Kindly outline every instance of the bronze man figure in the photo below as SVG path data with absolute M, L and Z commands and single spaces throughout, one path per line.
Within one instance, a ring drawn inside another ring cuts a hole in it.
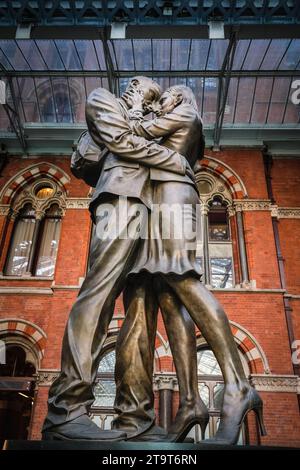
M 101 240 L 95 236 L 91 249 L 90 269 L 81 288 L 77 299 L 71 311 L 63 339 L 61 366 L 61 373 L 49 390 L 48 412 L 43 428 L 43 439 L 94 439 L 118 440 L 127 437 L 125 433 L 117 431 L 101 431 L 89 418 L 87 412 L 94 399 L 92 387 L 94 382 L 100 357 L 101 350 L 113 312 L 115 299 L 123 289 L 126 277 L 135 259 L 135 251 L 140 241 L 136 238 L 126 238 L 120 232 L 118 238 Z M 192 173 L 184 157 L 171 150 L 133 134 L 129 125 L 128 109 L 131 105 L 129 91 L 139 86 L 143 90 L 145 106 L 159 95 L 160 90 L 150 79 L 139 77 L 132 80 L 127 91 L 120 100 L 104 89 L 95 89 L 88 98 L 86 113 L 88 128 L 95 142 L 100 148 L 107 147 L 110 152 L 103 159 L 100 176 L 89 208 L 96 223 L 100 221 L 101 206 L 108 201 L 117 215 L 120 209 L 118 196 L 126 196 L 129 207 L 135 205 L 136 201 L 142 201 L 145 207 L 150 207 L 149 181 L 151 177 L 151 168 L 167 170 L 170 175 L 180 176 L 184 180 L 190 180 Z M 122 230 L 134 229 L 137 216 L 134 211 Z

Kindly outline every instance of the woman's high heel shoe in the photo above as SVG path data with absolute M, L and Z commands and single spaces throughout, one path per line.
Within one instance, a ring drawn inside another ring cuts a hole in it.
M 171 442 L 183 442 L 185 438 L 194 425 L 200 425 L 201 430 L 202 440 L 206 439 L 205 438 L 205 432 L 209 419 L 209 415 L 207 410 L 196 413 L 195 410 L 189 409 L 191 410 L 186 410 L 186 413 L 181 413 L 182 418 L 176 417 L 175 421 L 168 431 L 168 440 Z
M 219 427 L 214 437 L 205 441 L 205 443 L 231 445 L 235 445 L 238 440 L 242 424 L 246 416 L 249 411 L 254 411 L 258 421 L 260 434 L 263 436 L 267 435 L 263 420 L 263 403 L 255 388 L 249 388 L 245 393 L 241 392 L 240 398 L 234 400 L 231 395 L 230 399 L 224 395 L 223 405 L 221 415 Z

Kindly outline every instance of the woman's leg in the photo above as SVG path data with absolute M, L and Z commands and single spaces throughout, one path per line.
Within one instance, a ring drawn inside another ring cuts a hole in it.
M 181 433 L 185 430 L 190 422 L 198 420 L 204 431 L 208 420 L 208 412 L 206 407 L 200 397 L 198 387 L 195 325 L 190 316 L 174 292 L 162 278 L 157 278 L 154 284 L 155 291 L 157 296 L 164 321 L 174 361 L 177 374 L 180 395 L 179 408 L 174 421 L 168 432 L 172 434 L 178 434 L 179 438 Z

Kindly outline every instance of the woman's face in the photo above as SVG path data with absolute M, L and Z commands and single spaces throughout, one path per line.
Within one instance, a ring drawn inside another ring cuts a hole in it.
M 173 94 L 168 91 L 165 91 L 162 95 L 159 102 L 160 104 L 160 109 L 157 113 L 158 116 L 162 116 L 173 111 L 173 110 L 177 104 L 177 102 L 176 98 Z

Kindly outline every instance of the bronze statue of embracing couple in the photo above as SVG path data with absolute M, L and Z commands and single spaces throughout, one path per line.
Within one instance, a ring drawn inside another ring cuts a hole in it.
M 233 444 L 237 442 L 241 425 L 248 411 L 255 410 L 263 435 L 262 400 L 246 379 L 226 314 L 212 293 L 200 282 L 201 270 L 196 257 L 198 191 L 195 182 L 193 169 L 205 151 L 201 119 L 192 90 L 185 86 L 173 86 L 162 93 L 158 84 L 148 77 L 133 77 L 121 99 L 100 87 L 91 93 L 86 104 L 86 116 L 88 131 L 82 135 L 72 158 L 72 172 L 95 188 L 89 207 L 96 229 L 92 242 L 90 257 L 90 268 L 71 311 L 63 339 L 61 373 L 49 390 L 48 413 L 43 428 L 43 439 L 64 439 L 116 441 L 126 440 L 182 442 L 193 425 L 199 424 L 204 435 L 209 418 L 207 409 L 199 395 L 197 379 L 196 341 L 194 324 L 198 327 L 218 360 L 224 379 L 224 394 L 219 427 L 215 437 L 204 442 Z M 103 431 L 89 418 L 88 411 L 94 400 L 93 387 L 102 349 L 114 311 L 115 300 L 122 291 L 126 315 L 116 344 L 116 388 L 115 410 L 117 414 L 110 431 Z M 172 426 L 167 431 L 155 424 L 153 385 L 153 363 L 158 308 L 162 313 L 178 377 L 180 397 L 179 408 Z M 151 112 L 157 114 L 153 120 L 143 118 Z

